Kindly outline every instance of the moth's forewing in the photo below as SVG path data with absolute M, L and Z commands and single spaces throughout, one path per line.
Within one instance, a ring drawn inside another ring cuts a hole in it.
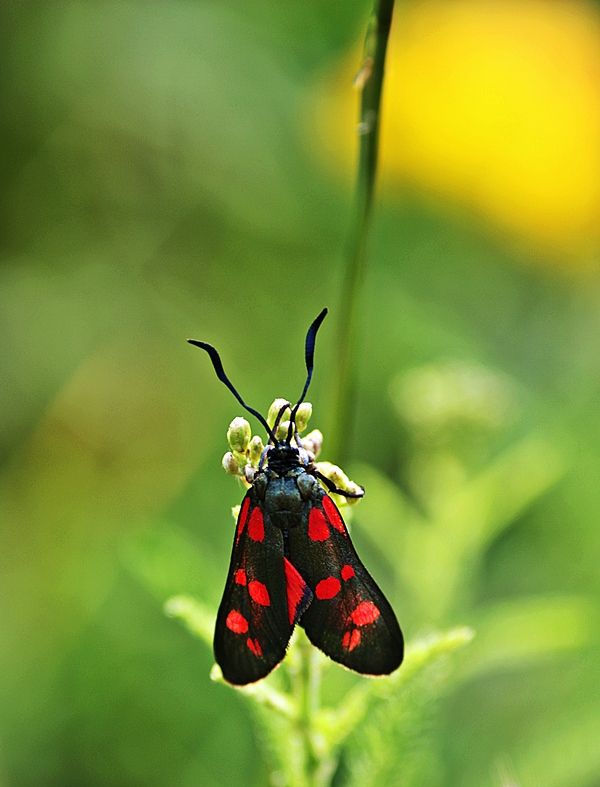
M 273 525 L 267 512 L 262 507 L 252 487 L 247 493 L 241 507 L 227 580 L 217 617 L 214 641 L 214 654 L 225 679 L 236 686 L 252 683 L 268 675 L 284 658 L 293 627 L 289 621 L 283 535 L 281 530 Z
M 307 510 L 305 527 L 289 530 L 290 560 L 304 578 L 315 597 L 302 616 L 300 622 L 312 643 L 335 661 L 354 671 L 369 675 L 384 675 L 393 672 L 402 662 L 404 645 L 401 631 L 395 615 L 388 601 L 357 555 L 340 514 L 330 497 L 320 488 L 315 490 L 314 498 Z

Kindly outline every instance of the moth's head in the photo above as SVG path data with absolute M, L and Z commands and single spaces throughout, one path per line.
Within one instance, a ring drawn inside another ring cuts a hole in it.
M 268 449 L 267 460 L 269 467 L 277 472 L 282 472 L 301 465 L 301 462 L 299 449 L 283 441 L 280 441 Z
M 269 463 L 276 461 L 282 461 L 287 460 L 292 461 L 296 459 L 299 461 L 299 449 L 285 442 L 280 442 L 272 447 L 271 447 L 268 453 L 268 459 Z

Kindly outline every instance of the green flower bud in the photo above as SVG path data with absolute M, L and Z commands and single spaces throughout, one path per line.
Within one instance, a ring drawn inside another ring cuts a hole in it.
M 295 421 L 298 432 L 301 433 L 305 430 L 312 414 L 312 404 L 308 402 L 305 402 L 300 405 L 296 414 Z
M 231 452 L 227 452 L 224 456 L 222 461 L 222 465 L 226 472 L 231 475 L 240 475 L 240 468 L 238 462 L 234 456 Z
M 290 422 L 289 420 L 281 421 L 276 432 L 276 437 L 280 440 L 284 440 L 287 436 L 289 430 Z
M 257 465 L 260 459 L 264 449 L 264 446 L 261 438 L 257 435 L 255 435 L 250 442 L 249 447 L 249 458 L 252 465 Z
M 364 495 L 364 489 L 354 482 L 349 480 L 345 491 L 355 494 L 360 496 L 349 498 L 344 498 L 346 505 L 352 506 L 357 504 L 361 500 Z
M 267 416 L 267 423 L 272 428 L 282 407 L 289 404 L 288 400 L 280 398 L 277 398 L 272 404 L 269 409 Z M 287 419 L 289 420 L 291 413 L 288 405 L 282 416 L 282 420 Z
M 223 675 L 221 669 L 218 664 L 214 663 L 212 667 L 210 673 L 210 677 L 211 681 L 218 682 L 223 682 Z
M 312 431 L 301 440 L 303 448 L 309 452 L 315 458 L 319 455 L 323 441 L 323 436 L 320 430 L 316 429 Z
M 329 479 L 340 489 L 346 491 L 346 487 L 349 482 L 348 478 L 339 466 L 333 464 L 328 462 L 319 462 L 318 467 L 319 471 Z
M 230 424 L 227 434 L 227 439 L 232 450 L 242 454 L 245 453 L 249 443 L 251 435 L 251 430 L 250 425 L 243 417 L 237 417 Z

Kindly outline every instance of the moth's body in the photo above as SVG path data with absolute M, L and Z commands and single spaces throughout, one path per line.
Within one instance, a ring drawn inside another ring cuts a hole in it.
M 393 611 L 385 597 L 359 559 L 337 508 L 316 477 L 316 469 L 312 464 L 302 465 L 298 449 L 274 446 L 268 453 L 268 465 L 257 473 L 241 507 L 225 591 L 218 613 L 215 637 L 215 655 L 227 681 L 237 685 L 253 682 L 267 675 L 283 658 L 294 627 L 298 623 L 304 628 L 311 642 L 336 661 L 353 670 L 370 675 L 388 674 L 399 666 L 403 655 L 403 639 Z
M 271 511 L 271 521 L 273 525 L 286 532 L 295 527 L 300 527 L 307 517 L 311 502 L 315 493 L 324 492 L 315 476 L 310 473 L 314 471 L 312 465 L 302 465 L 298 449 L 285 450 L 274 448 L 269 452 L 268 466 L 256 474 L 252 487 L 256 497 L 264 503 L 267 510 Z
M 260 420 L 269 435 L 269 443 L 240 508 L 227 581 L 217 617 L 214 642 L 215 656 L 226 680 L 236 686 L 251 683 L 267 676 L 283 659 L 295 625 L 300 624 L 313 644 L 334 660 L 348 668 L 367 675 L 387 675 L 399 666 L 403 657 L 403 637 L 391 606 L 358 557 L 340 513 L 320 481 L 331 491 L 347 497 L 362 497 L 363 489 L 339 490 L 310 463 L 298 437 L 296 416 L 307 392 L 312 375 L 316 333 L 327 312 L 325 308 L 310 326 L 306 339 L 305 356 L 308 374 L 302 395 L 291 411 L 286 440 L 277 439 L 277 428 L 289 403 L 282 407 L 273 427 L 258 412 L 245 403 L 227 377 L 216 349 L 205 342 L 189 341 L 208 352 L 218 377 L 228 387 L 244 408 Z

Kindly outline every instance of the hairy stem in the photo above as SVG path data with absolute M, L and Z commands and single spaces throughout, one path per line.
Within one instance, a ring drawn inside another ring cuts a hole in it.
M 381 98 L 384 75 L 385 59 L 395 0 L 375 0 L 374 8 L 369 24 L 365 48 L 365 59 L 358 80 L 363 81 L 362 88 L 359 131 L 360 138 L 355 197 L 347 250 L 347 262 L 340 303 L 336 345 L 334 387 L 332 402 L 333 409 L 328 437 L 333 460 L 341 465 L 347 458 L 347 435 L 354 407 L 356 382 L 355 377 L 355 363 L 360 296 L 364 275 L 368 234 L 371 219 L 377 169 Z

